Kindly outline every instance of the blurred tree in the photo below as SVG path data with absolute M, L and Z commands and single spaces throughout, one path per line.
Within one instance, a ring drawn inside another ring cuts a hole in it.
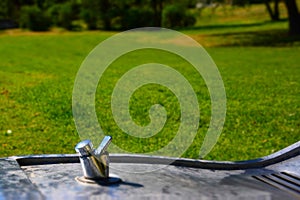
M 81 13 L 81 18 L 85 21 L 87 25 L 89 30 L 94 30 L 99 28 L 101 23 L 102 24 L 102 28 L 106 30 L 111 30 L 112 28 L 112 22 L 114 18 L 118 15 L 120 15 L 120 5 L 124 1 L 112 0 L 100 0 L 96 1 L 92 0 L 82 0 Z
M 196 21 L 195 17 L 188 12 L 187 7 L 186 7 L 181 4 L 171 4 L 164 7 L 163 14 L 162 25 L 165 27 L 170 28 L 174 28 L 185 27 L 194 25 Z
M 55 5 L 61 5 L 59 4 L 69 3 L 73 4 L 78 3 L 76 4 L 81 3 L 76 0 L 35 0 L 35 5 L 37 5 L 40 9 L 45 10 L 46 10 Z
M 8 12 L 9 8 L 8 3 L 9 0 L 3 0 L 1 1 L 0 2 L 0 19 L 8 19 L 9 11 Z
M 284 0 L 288 13 L 289 27 L 289 33 L 292 35 L 300 35 L 300 16 L 296 0 Z M 265 3 L 267 7 L 268 12 L 269 12 L 272 19 L 273 20 L 277 20 L 277 17 L 279 20 L 279 12 L 278 5 L 280 0 L 274 0 L 274 9 L 272 9 L 269 3 L 270 3 L 270 0 L 263 0 Z M 246 0 L 244 0 L 235 0 L 233 1 L 242 2 Z
M 100 14 L 99 12 L 103 25 L 104 29 L 109 30 L 113 29 L 112 28 L 112 22 L 111 22 L 113 18 L 117 15 L 119 8 L 119 6 L 115 3 L 119 3 L 113 0 L 100 0 L 100 4 L 99 6 L 100 10 Z M 121 4 L 121 1 L 120 2 Z
M 20 16 L 23 7 L 30 6 L 36 7 L 31 9 L 27 8 L 22 11 L 28 13 L 25 15 L 40 15 L 42 13 L 51 17 L 52 24 L 56 26 L 61 26 L 68 29 L 72 29 L 72 21 L 73 21 L 79 18 L 86 22 L 88 29 L 99 29 L 100 27 L 106 30 L 117 29 L 126 29 L 147 26 L 162 26 L 163 16 L 163 12 L 168 6 L 172 6 L 174 4 L 181 4 L 180 8 L 183 12 L 177 9 L 177 13 L 181 14 L 185 19 L 180 19 L 176 26 L 183 26 L 193 21 L 191 15 L 185 17 L 187 8 L 195 6 L 196 0 L 117 0 L 41 0 L 1 0 L 0 5 L 0 19 L 6 18 L 13 19 L 18 22 L 24 23 Z M 173 14 L 169 12 L 168 16 L 172 16 Z M 31 19 L 37 22 L 39 20 Z M 40 12 L 37 12 L 37 7 Z
M 0 7 L 0 18 L 3 19 L 12 19 L 10 20 L 18 21 L 19 20 L 21 7 L 24 5 L 31 5 L 35 2 L 29 0 L 28 2 L 27 2 L 23 0 L 1 0 Z
M 279 6 L 279 0 L 273 0 L 273 10 L 272 8 L 270 0 L 264 0 L 264 2 L 266 6 L 268 12 L 270 16 L 273 21 L 278 21 L 280 19 Z
M 151 2 L 151 6 L 153 10 L 154 14 L 154 26 L 159 27 L 161 26 L 162 20 L 163 3 L 163 0 L 151 0 L 153 1 L 149 1 Z
M 120 21 L 121 29 L 129 29 L 141 27 L 150 27 L 154 26 L 154 12 L 150 8 L 144 7 L 140 7 L 135 6 L 125 9 Z
M 24 28 L 34 31 L 48 31 L 51 25 L 51 21 L 50 19 L 38 6 L 34 5 L 32 6 L 22 6 L 21 10 L 20 25 L 23 29 Z
M 53 25 L 57 26 L 62 27 L 68 30 L 72 30 L 75 28 L 72 23 L 75 20 L 79 18 L 78 9 L 79 11 L 78 4 L 74 1 L 69 1 L 64 3 L 58 4 L 54 4 L 50 6 L 47 10 L 48 13 L 51 18 Z
M 289 21 L 289 33 L 292 35 L 300 35 L 300 16 L 297 5 L 296 0 L 285 0 L 285 4 L 287 8 Z
M 84 20 L 88 25 L 88 29 L 97 29 L 100 25 L 104 30 L 119 29 L 127 29 L 139 27 L 152 26 L 162 26 L 163 16 L 163 10 L 168 6 L 175 4 L 181 4 L 180 9 L 184 11 L 182 16 L 185 16 L 184 23 L 182 18 L 177 25 L 182 25 L 190 24 L 193 20 L 191 15 L 185 17 L 188 6 L 194 5 L 195 0 L 130 0 L 101 0 L 97 1 L 89 0 L 82 0 L 82 8 L 81 15 Z

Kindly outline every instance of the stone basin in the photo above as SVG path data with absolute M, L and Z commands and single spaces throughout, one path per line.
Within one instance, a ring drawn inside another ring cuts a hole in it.
M 110 173 L 118 175 L 122 181 L 114 184 L 108 185 L 93 183 L 83 183 L 75 180 L 83 175 L 78 155 L 74 154 L 40 155 L 17 156 L 0 159 L 0 199 L 122 199 L 229 199 L 257 199 L 262 200 L 279 199 L 300 199 L 300 141 L 288 147 L 268 156 L 253 160 L 235 162 L 223 161 L 211 161 L 180 158 L 169 164 L 174 158 L 128 154 L 110 154 Z

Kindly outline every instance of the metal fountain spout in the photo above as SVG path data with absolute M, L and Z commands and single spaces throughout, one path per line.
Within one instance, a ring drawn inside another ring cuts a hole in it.
M 94 149 L 93 146 L 92 142 L 89 140 L 84 140 L 78 143 L 75 148 L 76 152 L 78 152 L 80 156 L 80 161 L 83 171 L 84 178 L 94 180 L 108 180 L 109 178 L 109 153 L 106 151 L 113 137 L 109 136 L 105 136 L 101 143 L 97 149 Z

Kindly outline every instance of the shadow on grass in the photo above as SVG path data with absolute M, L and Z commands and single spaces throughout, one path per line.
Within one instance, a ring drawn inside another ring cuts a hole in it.
M 288 34 L 288 30 L 284 30 L 286 29 L 280 30 L 276 29 L 274 30 L 252 31 L 227 33 L 215 34 L 211 34 L 207 36 L 212 37 L 222 38 L 222 42 L 214 46 L 300 46 L 300 36 L 292 36 Z
M 218 24 L 208 25 L 196 26 L 192 27 L 184 28 L 184 30 L 197 30 L 201 31 L 212 30 L 232 29 L 237 28 L 257 27 L 265 25 L 270 23 L 267 21 L 265 22 L 247 23 L 229 24 Z
M 192 27 L 187 30 L 193 30 L 203 32 L 203 34 L 200 33 L 205 39 L 209 46 L 300 46 L 300 36 L 292 36 L 288 34 L 288 30 L 287 19 L 284 19 L 278 22 L 267 21 L 247 24 L 224 24 L 212 25 L 197 27 Z M 275 25 L 276 29 L 273 25 Z
M 197 26 L 186 28 L 184 29 L 191 30 L 205 30 L 220 29 L 218 30 L 225 29 L 243 28 L 246 28 L 257 27 L 271 25 L 275 23 L 289 22 L 288 21 L 288 19 L 286 17 L 275 22 L 273 21 L 269 21 L 269 20 L 257 22 L 249 23 L 236 23 L 232 24 L 228 23 L 224 24 L 213 24 L 207 25 Z

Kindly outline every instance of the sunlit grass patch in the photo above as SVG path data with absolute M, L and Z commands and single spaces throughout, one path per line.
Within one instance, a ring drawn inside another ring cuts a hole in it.
M 266 21 L 267 16 L 263 11 L 264 7 L 254 7 L 247 8 L 232 8 L 242 12 L 237 15 L 227 13 L 227 20 L 223 11 L 217 10 L 219 17 L 204 22 L 195 28 L 182 31 L 192 37 L 205 47 L 217 65 L 223 79 L 227 96 L 227 113 L 226 120 L 222 134 L 216 146 L 206 159 L 229 160 L 249 159 L 267 155 L 299 140 L 300 132 L 300 81 L 300 73 L 299 40 L 287 37 L 287 21 L 272 22 Z M 115 33 L 109 32 L 83 32 L 79 33 L 61 32 L 43 34 L 39 33 L 32 34 L 21 31 L 15 34 L 4 33 L 0 35 L 0 106 L 1 113 L 0 122 L 0 156 L 51 153 L 74 153 L 74 147 L 80 139 L 75 128 L 72 113 L 72 91 L 75 77 L 81 63 L 92 49 L 102 41 Z M 195 91 L 199 100 L 200 118 L 198 133 L 189 149 L 184 153 L 185 157 L 198 158 L 200 148 L 209 125 L 211 111 L 210 98 L 205 83 L 202 79 L 189 64 L 165 52 L 159 57 L 145 51 L 139 51 L 125 56 L 115 61 L 105 73 L 98 86 L 95 100 L 99 123 L 106 134 L 114 135 L 114 143 L 127 150 L 138 153 L 142 153 L 158 149 L 166 144 L 173 138 L 180 123 L 180 109 L 175 95 L 166 88 L 155 84 L 149 85 L 138 89 L 132 96 L 130 100 L 130 113 L 134 121 L 141 126 L 149 123 L 149 108 L 156 103 L 163 105 L 167 110 L 168 120 L 165 129 L 155 137 L 146 140 L 135 138 L 121 131 L 114 122 L 110 109 L 110 96 L 117 80 L 127 71 L 133 67 L 148 62 L 162 62 L 176 69 L 187 78 Z M 259 20 L 254 17 L 251 21 L 247 21 L 248 11 L 253 13 L 256 9 L 265 16 L 264 20 L 258 16 Z

